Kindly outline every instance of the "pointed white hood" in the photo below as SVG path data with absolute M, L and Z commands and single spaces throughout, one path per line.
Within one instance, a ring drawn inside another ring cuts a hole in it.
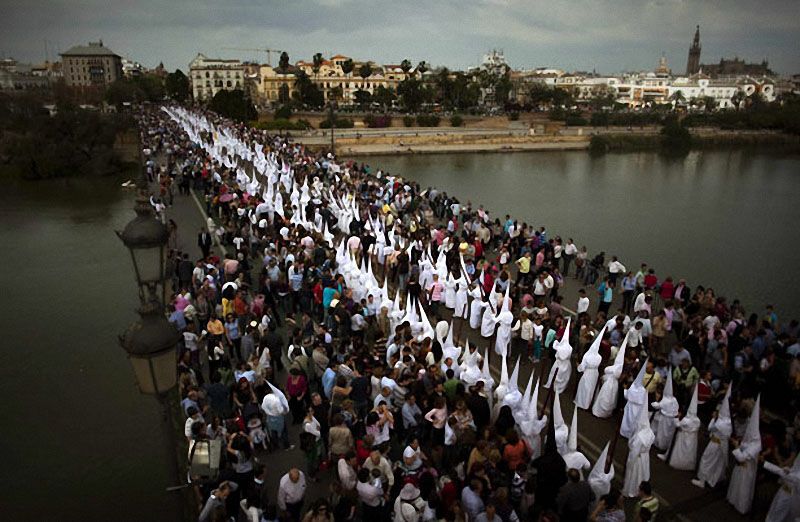
M 637 387 L 644 388 L 644 377 L 648 360 L 649 359 L 645 359 L 641 366 L 636 378 L 632 385 Z
M 514 368 L 508 382 L 507 387 L 507 393 L 515 392 L 519 391 L 518 387 L 519 369 L 520 361 L 521 357 L 518 357 Z
M 456 345 L 454 345 L 453 336 L 453 329 L 454 331 L 452 320 L 451 321 L 448 328 L 448 332 L 447 336 L 443 345 L 443 348 L 452 348 Z
M 643 429 L 651 430 L 650 421 L 648 409 L 648 404 L 646 400 L 640 405 L 638 413 L 637 422 L 637 432 Z
M 610 446 L 610 442 L 607 442 L 598 459 L 595 463 L 589 475 L 588 480 L 591 481 L 600 481 L 609 476 L 613 478 L 614 472 L 613 463 L 610 467 L 608 475 L 605 472 L 605 466 Z
M 501 312 L 508 312 L 510 313 L 510 281 L 509 281 L 506 287 L 505 295 L 504 296 L 502 305 Z
M 537 377 L 533 390 L 531 398 L 529 405 L 529 419 L 534 420 L 539 420 L 540 418 L 538 412 L 538 399 L 540 383 L 540 379 Z
M 760 393 L 756 400 L 746 428 L 742 443 L 761 444 L 760 428 Z
M 571 453 L 577 451 L 578 431 L 577 432 L 578 411 L 577 407 L 573 409 L 573 414 L 571 424 L 569 431 L 568 442 L 568 448 Z
M 724 397 L 719 408 L 718 419 L 726 419 L 730 422 L 730 404 L 729 404 L 732 387 L 732 384 L 729 384 Z
M 529 378 L 523 397 L 521 407 L 522 411 L 527 414 L 531 401 L 531 397 L 533 384 L 533 380 L 535 371 L 533 369 L 530 374 Z
M 687 417 L 697 417 L 698 399 L 698 386 L 699 385 L 695 384 L 693 393 L 691 401 L 686 414 Z
M 481 376 L 480 380 L 484 381 L 485 387 L 491 396 L 492 387 L 494 386 L 494 381 L 491 375 L 490 370 L 490 352 L 492 351 L 487 349 L 483 356 L 483 365 L 481 371 Z
M 566 426 L 563 416 L 561 408 L 560 398 L 560 394 L 555 390 L 552 412 L 554 424 L 554 428 L 557 429 L 562 426 Z
M 599 349 L 604 335 L 606 330 L 606 326 L 605 325 L 595 337 L 592 343 L 587 351 L 584 355 L 582 359 L 582 363 L 585 363 L 588 357 L 599 354 Z
M 667 374 L 667 378 L 665 386 L 662 394 L 663 398 L 670 398 L 674 397 L 673 390 L 673 384 L 672 369 L 671 366 Z

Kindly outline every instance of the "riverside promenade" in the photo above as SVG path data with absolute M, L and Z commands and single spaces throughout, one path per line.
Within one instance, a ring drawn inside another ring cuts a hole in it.
M 661 502 L 659 520 L 717 520 L 742 521 L 751 519 L 740 515 L 725 501 L 725 488 L 700 490 L 689 483 L 691 473 L 676 471 L 656 458 L 654 450 L 651 454 L 652 484 Z M 197 234 L 201 227 L 205 227 L 207 217 L 201 200 L 202 196 L 194 193 L 188 196 L 176 194 L 173 205 L 167 208 L 166 217 L 178 223 L 177 244 L 178 249 L 189 254 L 192 259 L 199 257 L 200 251 L 196 243 Z M 617 423 L 615 418 L 601 420 L 584 411 L 580 411 L 578 417 L 580 447 L 590 460 L 595 461 L 605 443 L 613 438 Z M 299 427 L 289 425 L 289 439 L 296 446 L 288 450 L 279 450 L 269 454 L 257 452 L 259 457 L 269 464 L 267 482 L 270 491 L 277 492 L 279 479 L 285 471 L 294 466 L 303 467 L 304 456 L 298 445 Z M 564 298 L 563 303 L 566 309 L 574 308 L 579 289 L 584 286 L 572 277 L 567 277 L 560 293 Z M 307 496 L 311 499 L 327 495 L 330 490 L 331 481 L 334 471 L 320 473 L 320 482 L 309 483 Z M 616 476 L 615 481 L 619 485 L 624 475 L 624 465 L 627 453 L 626 440 L 619 438 L 614 458 Z M 774 494 L 773 487 L 757 487 L 754 502 L 754 512 L 764 514 Z M 462 335 L 468 337 L 471 344 L 477 344 L 483 351 L 488 343 L 475 332 L 465 326 Z M 539 365 L 535 367 L 524 357 L 521 361 L 521 381 L 526 380 L 533 369 L 538 375 L 542 371 Z M 564 419 L 571 419 L 574 382 L 571 389 L 562 400 Z M 593 289 L 588 288 L 587 292 L 592 299 L 590 314 L 597 311 L 597 297 Z M 492 369 L 496 379 L 499 375 L 499 356 L 492 359 Z M 620 295 L 615 295 L 611 311 L 616 310 L 620 304 Z M 286 375 L 282 373 L 276 376 L 276 382 L 284 382 Z M 288 338 L 284 327 L 279 330 L 283 340 Z M 542 402 L 546 396 L 546 390 L 542 389 L 539 394 Z M 705 440 L 701 436 L 700 452 L 705 445 Z M 442 317 L 449 320 L 449 312 L 444 312 Z M 630 514 L 632 502 L 626 504 Z M 215 245 L 220 253 L 221 246 Z

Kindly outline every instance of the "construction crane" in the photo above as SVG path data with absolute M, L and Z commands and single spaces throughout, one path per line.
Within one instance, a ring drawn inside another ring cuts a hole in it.
M 267 55 L 267 62 L 270 67 L 271 65 L 271 59 L 272 53 L 277 53 L 279 54 L 285 51 L 280 50 L 264 48 L 242 48 L 228 47 L 224 47 L 223 50 L 249 51 L 260 52 L 265 52 Z

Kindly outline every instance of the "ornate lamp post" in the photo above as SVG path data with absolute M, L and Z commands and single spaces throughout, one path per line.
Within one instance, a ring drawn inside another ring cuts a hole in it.
M 338 103 L 334 100 L 329 101 L 329 120 L 331 124 L 330 130 L 331 132 L 331 154 L 335 156 L 335 139 L 334 135 L 336 123 L 335 115 L 335 111 L 338 107 Z
M 177 445 L 172 407 L 177 379 L 177 344 L 180 334 L 167 319 L 164 312 L 165 261 L 164 254 L 168 238 L 167 228 L 153 213 L 147 197 L 147 181 L 142 173 L 137 183 L 138 191 L 137 201 L 134 208 L 136 215 L 118 235 L 131 254 L 140 299 L 139 320 L 131 325 L 119 339 L 131 362 L 139 389 L 141 393 L 155 396 L 161 407 L 163 436 L 170 475 L 171 485 L 182 484 L 181 474 L 177 456 Z M 175 495 L 177 513 L 182 513 L 180 498 Z

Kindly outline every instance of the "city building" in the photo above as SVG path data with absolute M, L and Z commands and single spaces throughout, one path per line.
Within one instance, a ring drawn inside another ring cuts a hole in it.
M 700 66 L 700 61 L 701 49 L 700 40 L 699 25 L 697 25 L 692 45 L 690 47 L 688 54 L 686 72 L 686 76 L 690 76 L 699 72 Z
M 722 58 L 719 63 L 713 64 L 703 64 L 699 67 L 701 71 L 713 78 L 722 77 L 735 77 L 742 76 L 765 77 L 771 77 L 776 74 L 769 68 L 769 62 L 765 59 L 760 63 L 748 63 L 737 57 L 731 59 Z
M 47 76 L 36 74 L 32 65 L 25 63 L 20 63 L 12 58 L 0 59 L 0 90 L 7 91 L 14 91 L 36 89 L 40 89 L 49 87 L 50 80 Z
M 767 58 L 763 59 L 761 63 L 748 63 L 738 57 L 731 59 L 721 58 L 719 63 L 708 64 L 700 63 L 701 50 L 700 39 L 699 26 L 698 24 L 692 44 L 689 49 L 686 72 L 687 77 L 697 74 L 701 72 L 712 78 L 733 77 L 749 76 L 754 77 L 760 77 L 764 76 L 771 77 L 776 75 L 770 68 Z
M 191 82 L 193 98 L 197 101 L 211 100 L 220 90 L 245 90 L 245 66 L 239 59 L 230 59 L 208 58 L 203 53 L 199 53 L 189 66 L 189 78 Z
M 326 101 L 334 99 L 342 105 L 350 105 L 356 103 L 356 92 L 365 91 L 372 95 L 381 87 L 396 91 L 399 84 L 407 78 L 419 76 L 415 68 L 405 72 L 400 65 L 380 65 L 370 61 L 357 61 L 345 55 L 338 54 L 321 62 L 317 68 L 312 61 L 299 60 L 284 71 L 269 65 L 260 65 L 255 91 L 259 102 L 272 105 L 288 101 L 296 90 L 296 82 L 299 75 L 304 74 L 318 87 Z M 367 77 L 360 76 L 363 65 L 369 65 L 370 73 Z M 352 71 L 345 73 L 343 67 L 347 61 L 352 63 Z
M 75 46 L 61 54 L 63 76 L 67 86 L 74 87 L 87 87 L 104 86 L 112 83 L 123 76 L 122 57 L 103 45 L 102 40 L 95 42 L 91 42 L 86 46 Z
M 137 77 L 142 75 L 145 70 L 145 68 L 139 63 L 123 57 L 122 62 L 122 67 L 123 75 L 128 78 Z

